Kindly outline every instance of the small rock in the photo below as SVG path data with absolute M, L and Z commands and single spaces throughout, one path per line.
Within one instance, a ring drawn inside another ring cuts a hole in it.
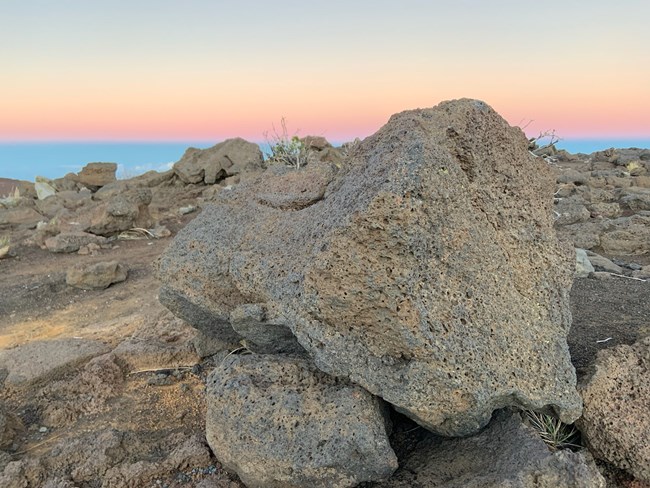
M 171 232 L 166 226 L 162 225 L 158 225 L 151 230 L 152 234 L 157 238 L 162 238 L 169 237 L 173 234 Z
M 114 283 L 125 281 L 128 274 L 128 268 L 124 265 L 115 261 L 102 262 L 91 264 L 78 264 L 67 270 L 66 283 L 70 286 L 83 289 L 104 289 Z
M 79 250 L 81 247 L 93 245 L 99 248 L 99 244 L 105 243 L 108 239 L 84 232 L 64 232 L 45 240 L 45 245 L 50 252 L 59 253 L 71 253 Z
M 632 276 L 632 277 L 642 279 L 650 279 L 650 266 L 646 266 L 641 269 L 642 270 L 633 271 Z
M 42 177 L 36 177 L 35 189 L 37 196 L 38 200 L 43 200 L 50 196 L 55 195 L 56 191 L 50 184 L 48 180 Z
M 594 272 L 595 270 L 590 261 L 588 257 L 587 252 L 583 249 L 576 248 L 576 278 L 583 278 L 588 277 L 590 273 Z
M 190 205 L 183 207 L 179 208 L 179 214 L 184 215 L 194 212 L 197 210 L 197 207 L 192 205 Z
M 604 281 L 614 279 L 614 278 L 611 273 L 607 272 L 602 272 L 598 271 L 590 274 L 589 277 L 593 279 L 600 280 Z
M 611 273 L 622 274 L 624 270 L 619 266 L 613 262 L 606 258 L 598 254 L 588 251 L 587 254 L 589 260 L 595 271 L 603 271 Z
M 48 428 L 44 426 L 42 426 L 39 428 L 39 432 L 42 433 L 46 433 L 48 432 Z

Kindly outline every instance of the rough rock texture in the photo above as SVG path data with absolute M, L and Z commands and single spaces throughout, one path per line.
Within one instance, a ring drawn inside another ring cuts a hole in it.
M 358 387 L 325 375 L 303 360 L 287 357 L 248 355 L 227 357 L 208 379 L 206 437 L 218 460 L 228 469 L 235 471 L 248 487 L 350 487 L 364 481 L 376 481 L 387 479 L 397 467 L 397 459 L 389 444 L 385 426 L 384 407 L 380 400 Z
M 600 244 L 604 252 L 611 255 L 622 255 L 645 254 L 650 247 L 650 216 L 642 215 L 633 215 L 629 217 L 622 217 L 611 221 L 608 230 L 600 236 Z
M 85 486 L 109 488 L 160 486 L 160 478 L 172 475 L 179 475 L 181 470 L 190 467 L 206 466 L 210 464 L 210 454 L 208 449 L 200 439 L 194 436 L 188 438 L 182 433 L 172 434 L 164 443 L 156 442 L 145 457 L 137 451 L 146 452 L 146 448 L 135 432 L 125 432 L 109 428 L 98 432 L 82 433 L 77 437 L 70 439 L 65 438 L 56 443 L 49 456 L 38 458 L 29 458 L 11 462 L 0 475 L 0 486 L 10 488 L 39 487 L 63 488 Z M 176 446 L 167 457 L 160 459 L 160 448 L 172 443 Z M 62 479 L 73 480 L 69 482 L 61 481 Z M 189 486 L 184 483 L 175 486 Z
M 512 128 L 484 102 L 461 100 L 396 115 L 376 134 L 354 148 L 352 156 L 325 189 L 323 198 L 301 209 L 268 205 L 258 196 L 282 177 L 269 172 L 217 196 L 217 205 L 207 207 L 176 239 L 161 259 L 159 269 L 163 285 L 159 299 L 190 324 L 229 336 L 229 314 L 240 305 L 262 303 L 277 310 L 322 371 L 351 379 L 428 428 L 443 435 L 468 435 L 486 425 L 495 409 L 514 404 L 537 410 L 550 404 L 567 423 L 580 416 L 581 404 L 565 338 L 571 321 L 568 297 L 575 267 L 574 249 L 560 246 L 552 228 L 552 198 L 555 179 L 547 163 L 528 154 L 528 142 L 521 130 Z
M 13 413 L 7 410 L 5 406 L 0 402 L 0 449 L 10 448 L 17 434 L 24 430 L 24 427 L 19 417 Z
M 437 487 L 445 488 L 605 488 L 605 481 L 590 458 L 586 458 L 582 453 L 576 453 L 566 450 L 552 453 L 532 429 L 524 425 L 517 414 L 512 415 L 500 412 L 483 432 L 475 436 L 462 439 L 449 439 L 431 436 L 421 441 L 403 463 L 392 479 L 378 486 L 389 488 Z
M 84 263 L 80 263 L 67 270 L 66 277 L 66 283 L 70 286 L 83 289 L 104 289 L 114 283 L 125 281 L 128 275 L 128 268 L 124 265 L 116 261 L 102 262 L 90 264 Z
M 42 215 L 32 208 L 26 207 L 18 207 L 20 208 L 0 209 L 0 229 L 15 227 L 21 226 L 31 228 L 35 227 L 38 222 L 44 219 Z
M 193 340 L 196 335 L 197 331 L 174 316 L 165 309 L 163 313 L 155 314 L 146 320 L 146 325 L 117 346 L 113 351 L 116 357 L 131 371 L 139 370 L 171 368 L 192 366 L 199 362 L 199 358 L 193 344 Z
M 258 145 L 240 138 L 230 139 L 204 150 L 193 148 L 187 149 L 182 158 L 174 166 L 174 171 L 184 183 L 198 183 L 213 184 L 229 176 L 235 175 L 245 171 L 263 170 L 263 155 Z
M 45 380 L 50 380 L 67 372 L 82 363 L 94 357 L 108 352 L 109 348 L 100 342 L 82 339 L 56 339 L 52 340 L 32 342 L 12 349 L 0 351 L 0 384 L 3 377 L 5 384 L 15 386 L 30 384 Z
M 78 174 L 78 180 L 82 185 L 93 188 L 98 188 L 108 184 L 117 180 L 115 175 L 117 168 L 117 163 L 101 163 L 97 162 L 95 163 L 89 163 L 85 166 L 82 169 Z
M 81 247 L 92 243 L 100 245 L 106 243 L 107 239 L 103 237 L 83 232 L 70 232 L 68 233 L 62 233 L 45 240 L 45 245 L 50 252 L 61 253 L 69 253 L 78 251 Z
M 87 231 L 94 234 L 107 236 L 122 231 L 128 230 L 134 227 L 147 228 L 152 224 L 148 208 L 148 206 L 152 199 L 152 193 L 150 189 L 146 188 L 133 188 L 120 193 L 100 204 L 91 210 L 88 216 L 89 222 L 86 228 Z
M 590 449 L 595 456 L 628 471 L 640 479 L 650 482 L 650 336 L 631 346 L 623 345 L 599 352 L 593 376 L 580 389 L 584 402 L 584 413 L 578 424 Z

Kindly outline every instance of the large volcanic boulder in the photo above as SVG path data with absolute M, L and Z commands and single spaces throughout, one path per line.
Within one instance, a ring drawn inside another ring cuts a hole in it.
M 322 181 L 322 197 L 305 202 L 295 188 L 308 185 L 271 171 L 220 194 L 216 201 L 182 231 L 160 260 L 161 301 L 179 316 L 197 327 L 230 337 L 234 332 L 228 323 L 231 311 L 244 304 L 264 304 L 285 322 L 321 370 L 333 375 L 346 377 L 389 402 L 428 429 L 446 435 L 468 435 L 485 426 L 494 410 L 511 404 L 537 410 L 550 405 L 566 423 L 574 421 L 582 411 L 566 341 L 571 319 L 568 296 L 575 265 L 574 249 L 560 245 L 552 228 L 553 174 L 544 161 L 530 155 L 525 134 L 509 125 L 484 102 L 464 99 L 395 115 L 381 130 L 356 147 L 341 171 Z M 300 205 L 260 198 L 269 187 L 295 195 Z M 306 182 L 314 175 L 304 172 Z

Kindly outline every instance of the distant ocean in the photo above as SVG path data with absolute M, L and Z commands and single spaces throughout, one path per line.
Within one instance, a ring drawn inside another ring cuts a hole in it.
M 0 177 L 33 181 L 37 175 L 49 178 L 59 178 L 70 172 L 78 172 L 87 162 L 114 162 L 118 164 L 117 178 L 129 178 L 150 170 L 164 171 L 170 168 L 173 163 L 179 160 L 188 147 L 207 148 L 218 142 L 196 141 L 192 142 L 121 142 L 107 143 L 103 142 L 19 143 L 0 143 Z M 629 147 L 650 148 L 650 139 L 577 139 L 573 140 L 567 139 L 559 142 L 556 147 L 575 153 L 587 153 L 612 147 L 625 148 Z M 268 144 L 261 143 L 262 152 L 268 151 Z

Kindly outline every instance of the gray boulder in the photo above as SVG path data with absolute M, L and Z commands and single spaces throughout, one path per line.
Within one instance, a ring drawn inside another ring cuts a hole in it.
M 303 207 L 270 205 L 259 197 L 268 187 L 283 187 L 271 171 L 216 196 L 216 205 L 208 207 L 177 236 L 160 260 L 161 302 L 190 324 L 231 336 L 230 313 L 240 305 L 264 303 L 285 319 L 288 326 L 322 371 L 352 380 L 433 431 L 446 435 L 469 435 L 487 424 L 494 410 L 513 404 L 537 410 L 552 405 L 564 421 L 573 422 L 581 413 L 581 401 L 575 389 L 575 375 L 565 338 L 570 325 L 569 293 L 575 267 L 574 250 L 560 245 L 552 228 L 552 197 L 555 180 L 546 162 L 529 154 L 525 134 L 509 125 L 486 104 L 473 100 L 460 100 L 394 115 L 386 126 L 355 148 L 352 156 L 323 191 L 323 197 Z M 290 185 L 307 185 L 295 176 Z
M 228 357 L 208 378 L 207 401 L 206 438 L 216 457 L 227 469 L 235 471 L 247 487 L 352 487 L 361 482 L 387 479 L 397 467 L 397 459 L 388 441 L 384 407 L 381 401 L 361 388 L 325 375 L 303 360 L 287 357 L 249 355 Z
M 519 415 L 499 412 L 486 429 L 476 436 L 460 439 L 452 439 L 430 436 L 419 442 L 413 451 L 403 462 L 393 478 L 379 485 L 383 488 L 410 488 L 416 486 L 446 488 L 605 488 L 606 484 L 590 457 L 567 450 L 551 452 L 535 431 L 522 423 Z
M 263 169 L 263 155 L 258 145 L 239 138 L 227 140 L 207 149 L 188 148 L 180 160 L 173 167 L 175 173 L 184 183 L 198 183 L 213 184 L 227 177 L 247 171 L 259 171 Z
M 631 346 L 622 345 L 599 352 L 595 365 L 595 373 L 579 387 L 584 400 L 584 415 L 578 422 L 584 439 L 595 457 L 605 460 L 643 480 L 650 482 L 650 336 Z
M 77 264 L 67 270 L 66 277 L 66 283 L 70 286 L 77 288 L 90 290 L 91 289 L 104 289 L 114 283 L 125 281 L 128 274 L 128 269 L 125 265 L 121 264 L 116 261 L 100 262 L 91 264 L 83 263 Z

